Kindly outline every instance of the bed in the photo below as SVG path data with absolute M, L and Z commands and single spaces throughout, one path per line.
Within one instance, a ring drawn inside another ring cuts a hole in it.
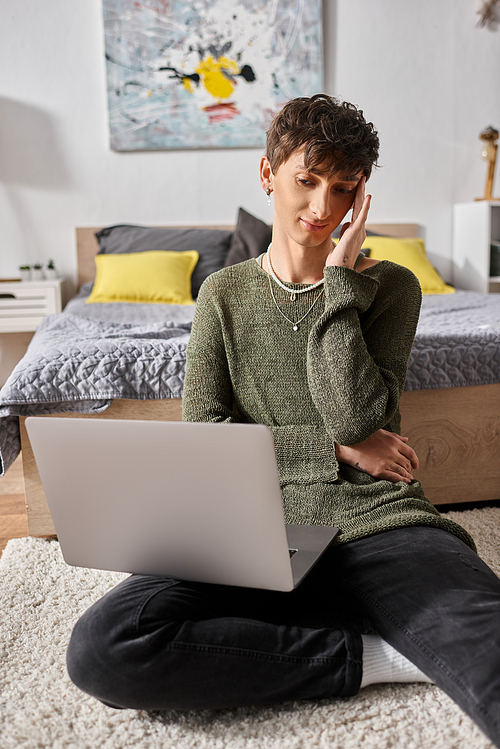
M 114 253 L 105 229 L 77 228 L 77 242 L 79 294 L 69 302 L 62 314 L 46 318 L 38 330 L 23 361 L 16 368 L 0 393 L 0 454 L 6 467 L 22 446 L 29 533 L 34 536 L 51 536 L 55 533 L 24 423 L 26 416 L 33 414 L 96 418 L 180 420 L 185 351 L 195 304 L 172 305 L 112 304 L 84 305 L 95 277 L 95 258 L 97 251 Z M 420 468 L 414 474 L 422 483 L 427 496 L 435 505 L 500 499 L 500 296 L 458 291 L 454 294 L 424 296 L 423 308 L 401 404 L 402 428 L 420 457 Z M 199 257 L 195 293 L 203 276 L 220 266 L 256 255 L 270 236 L 270 228 L 241 209 L 236 227 L 196 227 L 196 231 L 217 233 L 216 260 Z M 411 224 L 369 226 L 370 232 L 389 237 L 417 237 L 418 226 Z

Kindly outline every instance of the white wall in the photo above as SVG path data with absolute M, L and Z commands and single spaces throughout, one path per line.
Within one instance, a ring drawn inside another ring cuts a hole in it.
M 382 146 L 380 162 L 382 166 L 372 178 L 369 190 L 373 192 L 372 217 L 384 221 L 412 221 L 421 224 L 431 259 L 446 277 L 450 277 L 452 206 L 454 202 L 470 201 L 483 195 L 487 165 L 481 158 L 480 132 L 491 123 L 500 129 L 500 33 L 476 28 L 475 0 L 338 0 L 335 26 L 331 25 L 335 46 L 329 65 L 328 85 L 346 99 L 358 104 L 379 129 Z M 496 177 L 496 194 L 500 196 L 500 162 Z
M 15 3 L 3 0 L 0 33 L 0 205 L 0 277 L 15 275 L 19 263 L 53 258 L 64 274 L 74 280 L 76 267 L 73 227 L 124 222 L 167 224 L 234 223 L 239 204 L 270 222 L 271 216 L 258 181 L 259 149 L 115 153 L 108 148 L 105 68 L 101 0 L 19 0 Z M 383 221 L 416 221 L 424 228 L 429 254 L 446 277 L 450 269 L 452 203 L 482 195 L 487 166 L 480 158 L 479 132 L 490 123 L 500 129 L 500 33 L 476 28 L 475 0 L 324 0 L 326 74 L 325 89 L 360 105 L 379 130 L 382 142 L 381 167 L 370 183 L 374 197 L 371 219 Z M 500 194 L 500 181 L 497 173 L 496 190 Z

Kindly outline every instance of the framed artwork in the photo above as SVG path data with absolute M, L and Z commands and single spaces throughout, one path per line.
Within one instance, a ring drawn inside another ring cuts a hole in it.
M 320 0 L 103 0 L 110 137 L 111 149 L 119 151 L 203 148 L 214 147 L 262 147 L 265 142 L 265 131 L 274 114 L 291 98 L 311 95 L 323 90 L 322 10 Z

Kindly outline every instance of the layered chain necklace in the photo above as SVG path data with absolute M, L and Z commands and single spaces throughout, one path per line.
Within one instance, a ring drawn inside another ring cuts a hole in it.
M 324 288 L 317 294 L 312 304 L 304 315 L 299 319 L 295 321 L 287 317 L 280 308 L 275 297 L 271 281 L 271 277 L 276 283 L 281 288 L 290 294 L 290 301 L 295 301 L 298 294 L 306 293 L 317 288 L 324 283 L 324 277 L 319 281 L 302 289 L 293 289 L 282 282 L 276 275 L 272 266 L 270 254 L 271 243 L 267 250 L 266 256 L 269 273 L 268 276 L 269 286 L 272 298 L 278 311 L 286 321 L 292 325 L 293 331 L 297 332 L 299 329 L 299 325 L 310 313 L 316 304 L 324 293 Z

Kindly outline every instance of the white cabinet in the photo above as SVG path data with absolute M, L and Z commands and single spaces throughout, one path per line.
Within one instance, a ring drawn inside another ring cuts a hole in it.
M 46 281 L 0 281 L 0 333 L 17 332 L 26 332 L 35 331 L 43 318 L 47 315 L 61 312 L 61 293 L 62 279 Z
M 491 254 L 499 251 L 491 243 L 500 243 L 500 202 L 477 201 L 475 202 L 455 204 L 453 215 L 453 254 L 452 258 L 453 276 L 453 283 L 457 288 L 468 289 L 481 292 L 500 291 L 500 275 L 490 275 Z

